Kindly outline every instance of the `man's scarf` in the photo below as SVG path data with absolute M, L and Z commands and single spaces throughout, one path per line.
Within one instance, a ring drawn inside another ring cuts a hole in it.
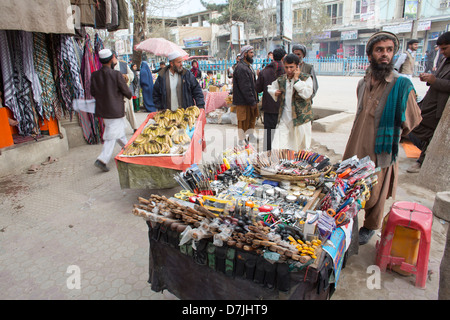
M 400 140 L 401 128 L 402 123 L 405 121 L 405 112 L 408 98 L 411 90 L 415 91 L 412 83 L 409 78 L 401 76 L 397 80 L 388 97 L 386 103 L 378 128 L 375 144 L 375 154 L 388 153 L 392 154 L 391 163 L 395 162 L 398 154 L 398 145 Z

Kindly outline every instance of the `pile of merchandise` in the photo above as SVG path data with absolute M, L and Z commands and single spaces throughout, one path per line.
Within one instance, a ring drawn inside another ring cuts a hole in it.
M 198 106 L 192 106 L 185 109 L 180 108 L 175 111 L 169 109 L 157 112 L 153 118 L 131 144 L 127 146 L 121 156 L 165 155 L 172 154 L 183 154 L 187 149 L 195 129 L 195 123 L 200 113 Z
M 244 253 L 263 258 L 272 264 L 287 263 L 290 271 L 301 270 L 307 266 L 318 267 L 324 254 L 323 246 L 328 242 L 334 230 L 349 223 L 370 197 L 370 191 L 375 182 L 377 169 L 369 158 L 359 159 L 355 157 L 333 165 L 329 164 L 329 160 L 326 156 L 302 150 L 295 152 L 291 150 L 273 150 L 269 156 L 267 152 L 257 153 L 250 145 L 246 147 L 238 147 L 224 151 L 220 159 L 202 166 L 193 165 L 184 172 L 176 174 L 175 178 L 183 189 L 169 199 L 163 196 L 153 195 L 148 199 L 139 198 L 139 204 L 134 206 L 133 213 L 142 217 L 149 222 L 154 230 L 165 230 L 167 242 L 185 252 L 199 250 L 201 241 L 208 252 L 230 250 L 237 264 L 238 252 Z M 282 176 L 288 175 L 298 179 L 276 181 L 261 175 L 261 170 L 257 170 L 254 164 L 261 168 L 273 168 L 271 176 L 282 171 Z M 211 264 L 206 254 L 200 264 Z M 234 269 L 230 273 L 236 276 L 243 271 Z

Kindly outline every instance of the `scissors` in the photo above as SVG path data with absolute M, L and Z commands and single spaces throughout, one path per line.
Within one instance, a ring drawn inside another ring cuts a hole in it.
M 181 193 L 177 193 L 173 195 L 175 196 L 174 197 L 181 200 L 185 201 L 189 201 L 189 196 L 186 195 Z
M 343 212 L 338 213 L 340 214 L 336 214 L 336 211 L 334 209 L 330 208 L 328 209 L 327 210 L 327 214 L 335 219 L 336 225 L 342 224 L 345 221 L 346 217 L 345 213 Z

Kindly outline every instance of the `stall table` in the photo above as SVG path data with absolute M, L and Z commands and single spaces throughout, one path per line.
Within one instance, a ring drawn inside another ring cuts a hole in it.
M 336 236 L 332 236 L 333 243 L 329 248 L 336 248 L 335 256 L 322 252 L 318 261 L 299 270 L 290 272 L 288 263 L 275 263 L 271 273 L 264 273 L 272 266 L 261 256 L 255 255 L 257 263 L 263 263 L 263 275 L 258 282 L 254 279 L 247 279 L 247 271 L 238 277 L 236 265 L 240 254 L 249 254 L 243 250 L 235 248 L 233 272 L 220 270 L 220 254 L 216 252 L 214 260 L 215 270 L 211 266 L 211 260 L 206 249 L 208 241 L 203 239 L 197 242 L 198 251 L 194 250 L 189 254 L 183 253 L 178 246 L 179 234 L 175 234 L 162 224 L 157 224 L 147 221 L 150 248 L 149 263 L 149 282 L 153 291 L 160 292 L 165 288 L 180 299 L 195 300 L 319 300 L 329 299 L 334 291 L 337 278 L 341 269 L 345 266 L 345 259 L 354 253 L 351 246 L 346 246 L 346 240 L 341 228 L 336 229 Z M 287 271 L 290 275 L 287 279 L 282 277 Z M 226 252 L 228 247 L 224 245 L 222 252 Z M 353 230 L 357 229 L 357 225 L 353 223 Z M 353 243 L 355 233 L 351 234 Z M 258 269 L 253 269 L 255 274 Z M 282 285 L 284 290 L 279 290 Z M 268 275 L 272 278 L 270 282 Z
M 212 112 L 213 111 L 219 108 L 227 106 L 226 99 L 228 97 L 229 93 L 228 91 L 222 91 L 218 92 L 207 92 L 206 97 L 205 105 L 205 109 L 206 113 Z
M 136 139 L 154 116 L 156 112 L 150 113 L 145 120 L 137 130 L 127 144 L 119 153 L 115 158 L 116 164 L 118 168 L 119 177 L 121 188 L 142 189 L 164 189 L 176 187 L 178 184 L 173 178 L 174 174 L 187 169 L 194 163 L 200 163 L 202 158 L 202 152 L 205 148 L 204 135 L 204 127 L 206 122 L 205 111 L 201 108 L 192 139 L 187 151 L 183 155 L 165 156 L 146 156 L 124 157 L 122 156 L 124 149 Z

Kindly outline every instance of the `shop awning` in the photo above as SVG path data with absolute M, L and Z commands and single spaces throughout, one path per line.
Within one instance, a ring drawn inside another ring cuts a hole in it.
M 70 0 L 60 0 L 56 1 L 40 0 L 2 0 L 2 8 L 0 11 L 0 30 L 22 30 L 32 32 L 67 34 L 74 34 L 74 26 L 71 18 L 72 14 L 72 9 Z

